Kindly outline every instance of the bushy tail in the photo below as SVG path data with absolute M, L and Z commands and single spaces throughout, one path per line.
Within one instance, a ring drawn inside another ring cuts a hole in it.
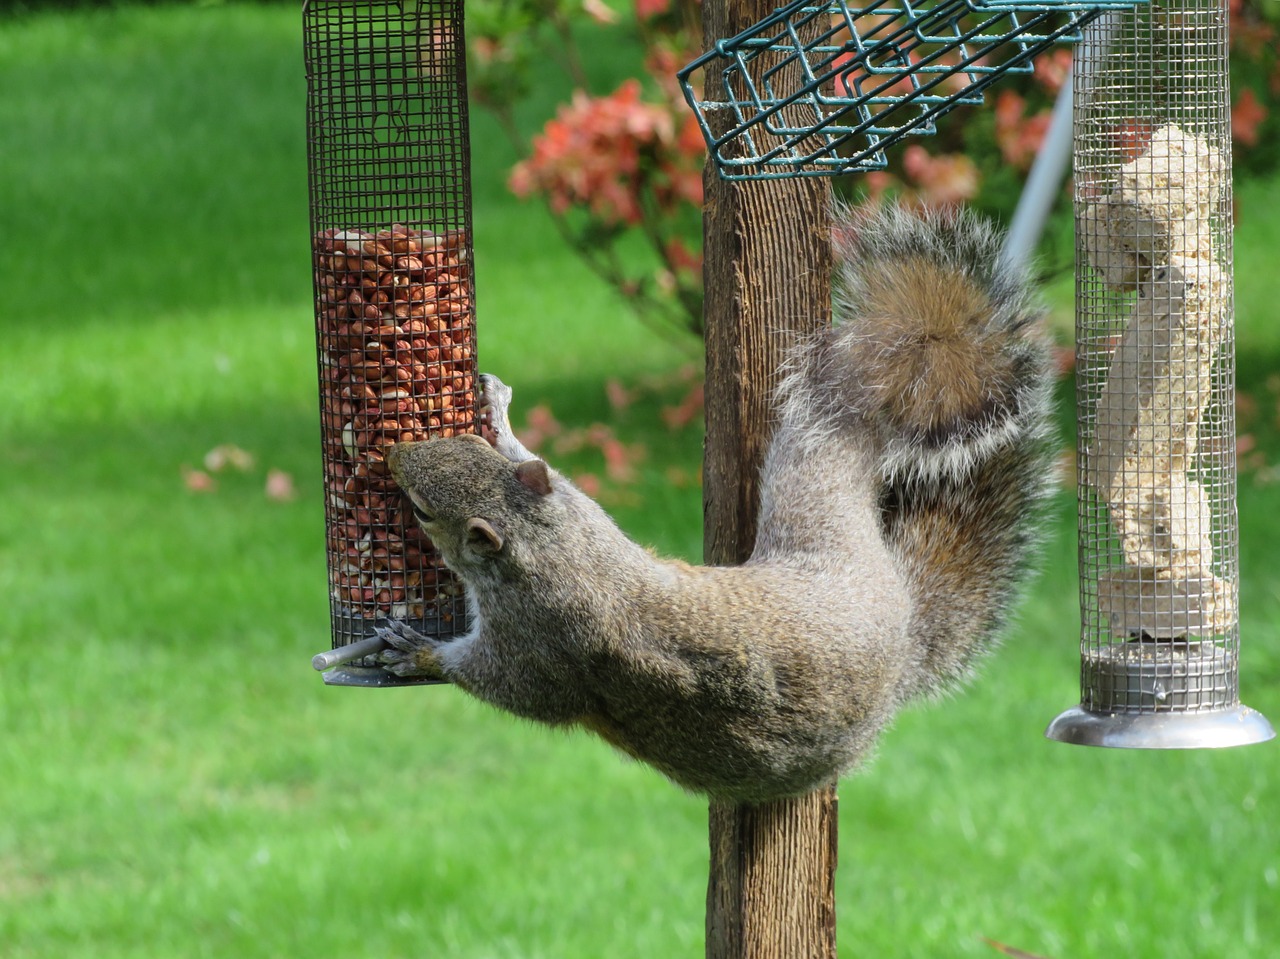
M 835 388 L 831 401 L 869 426 L 882 455 L 884 535 L 913 595 L 911 632 L 921 651 L 917 669 L 908 679 L 904 695 L 940 690 L 963 678 L 974 656 L 993 643 L 1032 561 L 1042 505 L 1051 486 L 1053 452 L 1048 441 L 1050 366 L 1047 346 L 1036 326 L 1041 313 L 1025 276 L 1001 265 L 999 233 L 969 214 L 912 213 L 893 208 L 839 219 L 835 310 L 838 324 L 823 355 L 822 379 Z

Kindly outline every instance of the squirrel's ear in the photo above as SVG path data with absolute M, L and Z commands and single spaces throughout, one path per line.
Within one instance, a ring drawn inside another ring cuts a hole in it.
M 503 538 L 490 523 L 479 517 L 468 518 L 466 526 L 469 544 L 482 552 L 498 553 L 503 547 Z
M 531 459 L 518 464 L 515 471 L 516 477 L 522 485 L 540 496 L 544 496 L 550 494 L 552 490 L 547 466 L 541 459 Z

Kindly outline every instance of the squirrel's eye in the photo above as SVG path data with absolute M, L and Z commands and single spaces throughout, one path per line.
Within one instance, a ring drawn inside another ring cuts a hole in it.
M 411 507 L 414 515 L 420 523 L 427 524 L 434 522 L 435 517 L 423 509 L 415 502 L 410 501 Z

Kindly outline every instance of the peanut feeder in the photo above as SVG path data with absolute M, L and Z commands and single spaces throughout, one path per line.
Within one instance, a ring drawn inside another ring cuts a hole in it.
M 402 685 L 366 658 L 381 648 L 373 629 L 386 619 L 409 620 L 421 632 L 439 635 L 464 631 L 466 612 L 458 585 L 422 534 L 383 462 L 388 444 L 477 431 L 474 292 L 462 9 L 460 0 L 308 0 L 303 11 L 307 98 L 308 162 L 329 591 L 333 650 L 313 660 L 331 685 Z

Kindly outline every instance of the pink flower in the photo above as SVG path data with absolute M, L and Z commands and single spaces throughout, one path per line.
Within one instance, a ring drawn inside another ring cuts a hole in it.
M 598 24 L 609 25 L 617 22 L 617 14 L 601 0 L 583 0 L 582 8 L 587 15 Z
M 671 0 L 636 0 L 635 5 L 636 18 L 642 21 L 662 15 L 670 9 Z
M 642 199 L 648 186 L 662 203 L 669 204 L 678 199 L 701 203 L 700 173 L 696 185 L 692 179 L 700 165 L 701 150 L 695 163 L 686 119 L 678 132 L 675 115 L 670 105 L 643 102 L 639 80 L 627 79 L 609 96 L 593 97 L 579 90 L 533 140 L 531 156 L 513 168 L 508 185 L 517 196 L 544 195 L 554 212 L 561 214 L 574 207 L 584 208 L 604 225 L 636 225 L 645 217 Z
M 618 379 L 611 378 L 606 381 L 605 388 L 607 397 L 612 410 L 616 413 L 620 413 L 626 410 L 634 401 L 634 395 Z
M 667 428 L 673 431 L 682 429 L 704 411 L 704 388 L 702 382 L 697 382 L 677 405 L 664 407 L 660 413 Z
M 1051 93 L 1057 94 L 1066 80 L 1071 74 L 1073 54 L 1070 48 L 1058 47 L 1036 58 L 1035 62 L 1035 77 L 1042 86 Z
M 877 201 L 888 191 L 899 185 L 897 177 L 885 170 L 873 170 L 866 173 L 863 177 L 863 181 L 867 189 L 868 200 Z
M 549 438 L 557 436 L 563 432 L 563 427 L 555 418 L 550 408 L 544 404 L 539 404 L 527 410 L 525 430 L 518 431 L 518 436 L 521 442 L 528 448 L 536 451 Z
M 1004 90 L 998 97 L 995 104 L 995 137 L 1005 161 L 1018 170 L 1028 169 L 1044 139 L 1051 121 L 1051 111 L 1045 110 L 1030 117 L 1025 116 L 1026 103 L 1023 97 L 1011 90 Z
M 667 242 L 665 249 L 667 259 L 675 269 L 698 273 L 702 270 L 702 257 L 688 249 L 680 238 L 674 237 Z
M 268 471 L 264 491 L 267 498 L 274 501 L 281 502 L 292 500 L 296 497 L 296 491 L 292 475 L 285 471 L 273 468 Z
M 1258 128 L 1268 115 L 1268 110 L 1258 99 L 1251 89 L 1245 88 L 1237 99 L 1231 110 L 1232 137 L 1242 144 L 1251 147 L 1257 144 L 1259 137 Z
M 930 207 L 952 207 L 960 204 L 976 195 L 979 187 L 979 175 L 975 164 L 966 156 L 959 154 L 932 156 L 920 144 L 912 144 L 903 153 L 903 171 L 918 186 L 919 200 Z
M 217 487 L 217 481 L 205 471 L 183 466 L 182 473 L 184 484 L 189 491 L 195 493 L 207 493 L 215 491 Z

